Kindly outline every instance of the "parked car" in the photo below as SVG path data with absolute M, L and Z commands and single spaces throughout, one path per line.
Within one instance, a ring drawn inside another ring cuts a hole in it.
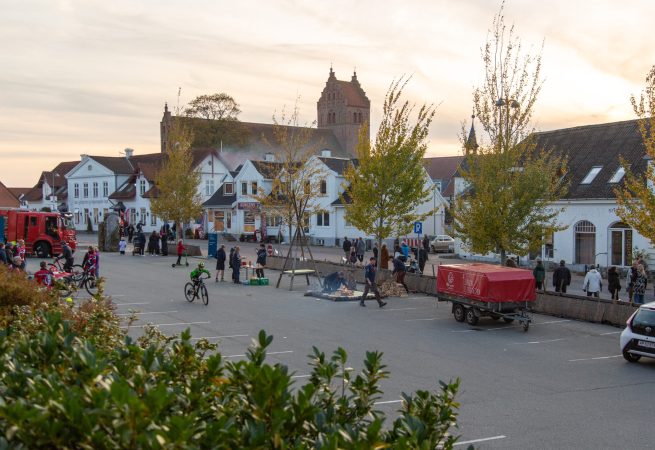
M 454 240 L 451 236 L 445 235 L 438 235 L 431 241 L 430 245 L 431 251 L 436 253 L 439 252 L 454 252 Z
M 627 321 L 627 325 L 620 336 L 620 345 L 622 353 L 625 359 L 630 362 L 637 362 L 642 356 L 645 357 L 655 358 L 655 302 L 651 302 L 641 306 Z

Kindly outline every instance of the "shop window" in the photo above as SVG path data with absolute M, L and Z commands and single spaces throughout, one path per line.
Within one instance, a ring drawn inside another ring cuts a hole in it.
M 590 221 L 582 220 L 576 224 L 574 228 L 575 238 L 575 262 L 579 264 L 595 264 L 596 250 L 595 242 L 596 238 L 596 228 Z
M 628 266 L 632 265 L 633 231 L 630 226 L 622 222 L 617 222 L 610 226 L 610 256 L 611 265 L 618 266 Z

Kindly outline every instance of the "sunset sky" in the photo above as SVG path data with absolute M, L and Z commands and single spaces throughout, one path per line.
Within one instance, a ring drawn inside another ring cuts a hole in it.
M 411 101 L 440 103 L 430 136 L 430 155 L 451 155 L 459 153 L 458 134 L 462 121 L 470 119 L 472 89 L 482 81 L 483 67 L 480 52 L 500 2 L 487 0 L 323 1 L 274 1 L 168 0 L 148 1 L 0 0 L 0 54 L 3 58 L 0 73 L 0 181 L 10 186 L 34 186 L 41 171 L 50 169 L 59 161 L 79 159 L 79 154 L 117 155 L 127 146 L 139 153 L 159 152 L 159 125 L 165 100 L 175 106 L 180 86 L 182 104 L 200 94 L 227 92 L 241 105 L 243 121 L 270 123 L 273 113 L 300 97 L 301 114 L 309 123 L 316 118 L 316 103 L 332 65 L 338 79 L 349 80 L 354 68 L 372 104 L 372 128 L 377 129 L 385 91 L 392 80 L 404 74 L 414 76 L 406 92 Z M 653 0 L 507 0 L 506 21 L 513 24 L 526 49 L 536 53 L 544 40 L 543 61 L 544 86 L 534 114 L 536 128 L 543 130 L 634 118 L 628 97 L 641 92 L 647 72 L 655 62 L 655 41 L 652 37 Z

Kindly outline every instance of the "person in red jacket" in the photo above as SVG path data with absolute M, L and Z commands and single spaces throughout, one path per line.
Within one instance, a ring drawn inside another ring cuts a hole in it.
M 47 265 L 45 261 L 40 261 L 40 270 L 34 273 L 34 278 L 37 284 L 48 287 L 52 285 L 52 273 L 47 269 Z
M 180 265 L 181 263 L 181 258 L 183 254 L 186 249 L 184 245 L 183 246 L 183 242 L 180 238 L 180 240 L 178 240 L 177 249 L 177 256 L 178 256 L 177 260 L 176 265 Z

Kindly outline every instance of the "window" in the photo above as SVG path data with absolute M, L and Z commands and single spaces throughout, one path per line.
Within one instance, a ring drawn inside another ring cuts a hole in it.
M 155 227 L 157 222 L 156 215 L 151 212 L 150 213 L 150 225 Z
M 621 181 L 626 172 L 624 167 L 619 167 L 609 181 L 609 183 L 617 183 Z
M 87 170 L 90 171 L 92 170 L 92 166 L 90 163 L 87 167 Z
M 584 179 L 581 182 L 581 184 L 591 184 L 595 178 L 602 169 L 602 166 L 595 166 L 591 168 L 591 169 Z
M 320 194 L 322 195 L 326 195 L 327 193 L 327 183 L 325 179 L 321 179 L 323 180 L 320 180 Z
M 93 223 L 96 224 L 98 223 L 98 212 L 99 212 L 98 208 L 94 208 L 93 211 Z M 97 184 L 96 182 L 95 184 Z
M 241 194 L 243 195 L 247 195 L 247 186 L 248 188 L 247 182 L 242 182 L 241 185 Z
M 575 263 L 580 264 L 595 264 L 595 260 L 596 256 L 595 249 L 596 228 L 594 224 L 586 220 L 582 220 L 576 224 L 574 228 L 575 232 Z
M 224 186 L 224 195 L 233 195 L 234 191 L 233 190 L 233 183 L 225 183 Z
M 213 194 L 214 190 L 214 180 L 212 179 L 206 179 L 205 182 L 205 194 L 206 196 L 210 196 Z
M 84 211 L 84 224 L 86 225 L 88 222 L 90 218 L 89 213 L 89 209 L 85 208 Z
M 251 185 L 251 191 L 252 195 L 256 195 L 257 194 L 258 184 L 257 182 L 252 182 Z
M 214 231 L 221 232 L 225 231 L 226 230 L 226 226 L 225 219 L 226 212 L 222 211 L 215 211 L 214 214 Z
M 75 198 L 79 198 L 79 185 L 80 184 L 76 183 L 74 185 L 74 196 Z
M 146 224 L 146 208 L 140 208 L 140 216 L 139 223 Z
M 83 183 L 83 196 L 84 198 L 88 198 L 89 192 L 88 183 L 84 182 L 86 183 Z
M 139 191 L 141 196 L 143 196 L 145 194 L 146 190 L 146 180 L 141 179 L 139 183 Z
M 322 227 L 327 227 L 331 224 L 329 219 L 330 217 L 328 212 L 321 212 L 317 214 L 317 226 Z
M 611 264 L 617 266 L 628 266 L 632 264 L 633 233 L 631 228 L 626 224 L 622 222 L 612 224 L 610 227 Z
M 97 182 L 93 182 L 93 186 L 92 184 L 93 190 L 93 197 L 96 198 L 98 197 L 99 191 L 98 189 L 99 187 Z
M 269 227 L 278 227 L 281 225 L 282 221 L 282 217 L 280 216 L 266 216 L 266 226 Z
M 107 181 L 104 181 L 103 184 L 103 197 L 108 197 L 109 193 L 109 186 Z

